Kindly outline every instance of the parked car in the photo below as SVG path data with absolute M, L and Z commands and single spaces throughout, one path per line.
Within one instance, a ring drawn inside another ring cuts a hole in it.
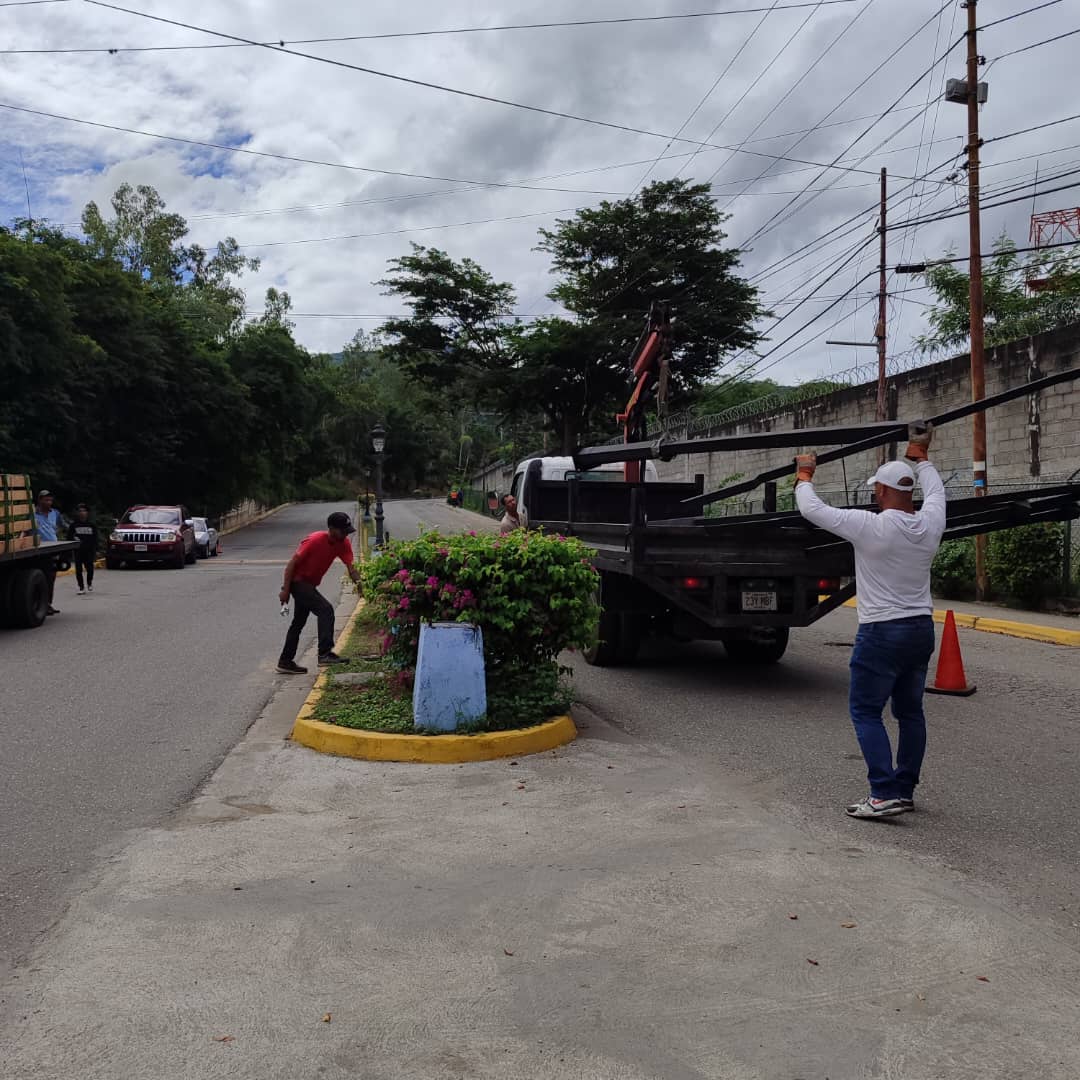
M 192 521 L 194 532 L 197 555 L 201 558 L 208 558 L 218 555 L 218 530 L 210 525 L 208 519 L 196 516 Z
M 106 552 L 106 565 L 108 569 L 118 569 L 121 565 L 150 562 L 163 562 L 175 568 L 182 568 L 196 559 L 196 543 L 193 523 L 185 507 L 177 505 L 137 505 L 128 509 L 110 534 Z

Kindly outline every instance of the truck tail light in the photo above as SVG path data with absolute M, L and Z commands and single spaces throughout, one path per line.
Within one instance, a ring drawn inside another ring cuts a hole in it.
M 702 591 L 708 589 L 710 584 L 710 579 L 706 578 L 690 576 L 679 579 L 679 585 L 684 589 L 691 591 Z
M 840 578 L 820 578 L 817 583 L 818 591 L 823 593 L 840 590 L 841 585 Z

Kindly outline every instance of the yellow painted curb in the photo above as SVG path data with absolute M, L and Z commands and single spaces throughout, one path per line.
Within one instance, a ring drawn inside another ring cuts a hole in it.
M 1056 644 L 1068 647 L 1080 648 L 1080 630 L 1072 630 L 1038 624 L 1034 624 L 974 615 L 967 613 L 954 611 L 954 619 L 958 628 L 975 630 L 1044 643 Z M 933 618 L 936 623 L 944 623 L 947 615 L 946 610 L 934 609 Z M 853 599 L 845 602 L 844 607 L 855 607 L 857 602 Z
M 291 736 L 294 741 L 323 753 L 366 760 L 432 764 L 458 764 L 540 753 L 567 744 L 576 738 L 577 730 L 570 715 L 560 716 L 531 728 L 466 735 L 404 735 L 351 729 L 311 719 L 301 710 Z

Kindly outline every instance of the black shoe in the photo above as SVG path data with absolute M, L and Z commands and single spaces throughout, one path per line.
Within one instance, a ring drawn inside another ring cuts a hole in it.
M 298 665 L 293 661 L 279 661 L 276 669 L 278 673 L 291 674 L 307 674 L 308 668 Z
M 60 613 L 59 609 L 54 608 L 50 605 L 47 610 L 47 615 L 50 616 L 55 615 Z
M 329 665 L 347 663 L 346 659 L 331 651 L 321 655 L 317 658 L 320 665 Z
M 913 798 L 899 798 L 897 801 L 899 802 L 905 811 L 914 811 L 915 805 Z

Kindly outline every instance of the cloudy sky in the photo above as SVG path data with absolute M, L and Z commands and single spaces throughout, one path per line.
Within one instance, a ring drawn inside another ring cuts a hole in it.
M 26 213 L 25 169 L 32 215 L 76 228 L 82 207 L 92 198 L 104 207 L 120 182 L 151 183 L 190 224 L 192 240 L 208 245 L 229 234 L 263 265 L 243 282 L 253 310 L 270 284 L 292 294 L 299 340 L 311 349 L 331 350 L 398 309 L 373 283 L 411 240 L 473 258 L 515 287 L 523 315 L 551 312 L 546 256 L 533 252 L 537 229 L 578 208 L 629 193 L 644 179 L 682 175 L 713 183 L 732 242 L 746 248 L 742 266 L 783 321 L 768 330 L 773 348 L 815 316 L 819 319 L 763 362 L 761 372 L 788 382 L 834 373 L 873 359 L 871 350 L 826 346 L 824 338 L 871 339 L 875 315 L 876 265 L 874 234 L 880 167 L 889 169 L 892 222 L 965 208 L 965 188 L 945 180 L 960 164 L 966 113 L 962 106 L 939 102 L 944 78 L 964 77 L 964 44 L 921 77 L 960 38 L 966 15 L 958 3 L 933 0 L 615 0 L 336 2 L 118 0 L 126 12 L 80 0 L 0 2 L 0 104 L 34 112 L 0 109 L 0 222 Z M 1080 27 L 1080 0 L 980 0 L 979 9 L 980 38 L 991 95 L 982 113 L 985 201 L 1024 195 L 1023 200 L 984 213 L 987 242 L 1003 229 L 1026 246 L 1035 165 L 1045 188 L 1072 185 L 1080 158 L 1080 120 L 1013 134 L 1076 112 L 1078 36 L 1004 55 Z M 968 225 L 963 215 L 889 234 L 889 264 L 966 250 Z M 285 45 L 317 57 L 605 123 L 587 123 L 435 89 L 265 48 L 236 44 L 208 32 Z M 921 327 L 926 291 L 908 291 L 890 301 L 890 350 L 901 364 Z M 615 24 L 432 34 L 417 33 L 525 23 L 721 12 L 730 13 Z M 1038 210 L 1076 206 L 1080 190 L 1039 194 Z M 794 252 L 854 215 L 862 215 L 826 243 Z M 919 281 L 899 277 L 889 288 L 913 290 Z M 199 30 L 169 25 L 143 16 L 182 20 Z M 791 310 L 819 284 L 818 299 Z M 301 43 L 304 39 L 349 37 L 360 40 Z M 120 127 L 191 142 L 125 133 Z

